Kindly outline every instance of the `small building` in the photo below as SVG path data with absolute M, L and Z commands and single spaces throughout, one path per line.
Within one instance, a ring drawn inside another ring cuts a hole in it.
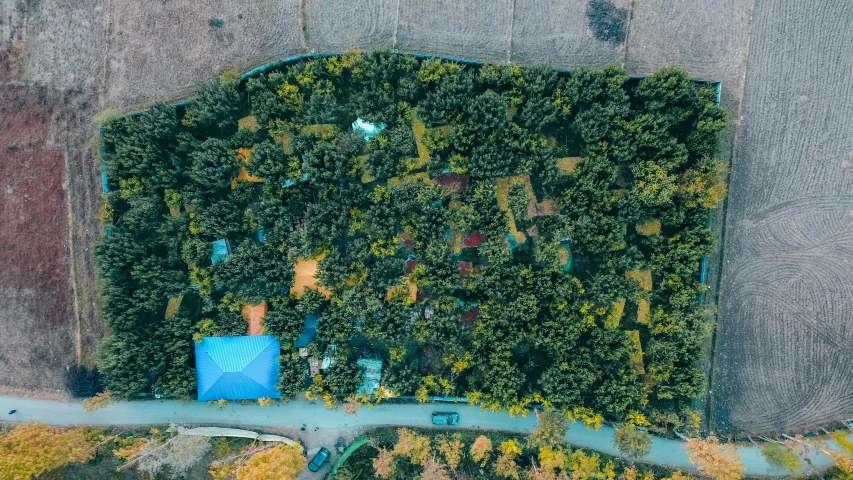
M 359 395 L 360 394 L 368 396 L 376 393 L 380 386 L 381 373 L 382 369 L 382 359 L 358 359 L 357 364 L 365 369 L 362 383 L 358 388 Z
M 212 249 L 211 262 L 214 264 L 225 261 L 231 253 L 231 247 L 230 242 L 226 239 L 220 239 L 212 242 Z
M 206 337 L 195 346 L 198 392 L 198 401 L 223 400 L 237 400 L 266 398 L 280 398 L 276 388 L 279 365 L 277 360 L 281 352 L 280 344 L 272 335 L 256 336 Z
M 375 136 L 387 127 L 384 123 L 375 124 L 367 121 L 360 118 L 357 118 L 352 124 L 353 130 L 361 133 L 363 137 L 366 141 L 369 140 Z

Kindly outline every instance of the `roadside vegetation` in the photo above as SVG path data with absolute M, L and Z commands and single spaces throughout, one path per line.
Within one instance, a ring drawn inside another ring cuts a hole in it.
M 122 430 L 87 428 L 57 428 L 38 423 L 23 423 L 0 435 L 0 478 L 5 479 L 77 480 L 90 479 L 164 479 L 191 478 L 252 480 L 272 478 L 293 480 L 308 465 L 300 446 L 271 442 L 260 442 L 246 438 L 190 436 L 156 428 L 145 430 Z
M 635 82 L 617 65 L 560 76 L 549 67 L 473 66 L 379 51 L 316 59 L 272 69 L 244 81 L 226 74 L 199 86 L 197 98 L 186 106 L 153 105 L 138 116 L 108 119 L 103 126 L 104 161 L 110 180 L 101 215 L 109 233 L 96 246 L 105 319 L 112 332 L 101 347 L 99 367 L 112 398 L 134 398 L 142 392 L 192 398 L 196 391 L 193 338 L 247 333 L 242 307 L 265 301 L 270 305 L 263 327 L 282 342 L 279 391 L 286 401 L 306 391 L 332 406 L 354 398 L 363 373 L 354 360 L 365 357 L 383 359 L 381 396 L 464 396 L 486 408 L 524 414 L 534 404 L 556 407 L 593 427 L 610 418 L 659 432 L 697 433 L 701 416 L 688 405 L 706 389 L 701 363 L 714 312 L 700 302 L 699 259 L 713 249 L 713 234 L 706 224 L 708 212 L 726 196 L 725 166 L 713 159 L 727 114 L 715 105 L 714 86 L 691 82 L 683 70 L 668 68 Z M 307 347 L 311 356 L 322 357 L 333 344 L 338 362 L 311 381 L 305 376 L 308 366 L 293 345 L 310 313 L 320 313 L 318 335 Z M 232 250 L 227 260 L 213 263 L 211 243 L 226 238 Z M 295 271 L 303 261 L 317 262 L 316 278 L 305 285 Z M 357 118 L 381 130 L 368 140 L 351 126 Z
M 21 479 L 149 479 L 201 478 L 249 480 L 258 479 L 295 479 L 308 463 L 299 446 L 235 437 L 205 437 L 181 433 L 181 429 L 161 428 L 126 430 L 115 428 L 55 427 L 33 422 L 18 424 L 0 434 L 0 478 Z M 642 480 L 665 479 L 685 480 L 691 476 L 673 470 L 570 446 L 563 443 L 568 426 L 565 417 L 554 412 L 539 412 L 539 427 L 526 436 L 500 432 L 454 429 L 435 429 L 382 427 L 366 433 L 369 442 L 356 450 L 338 468 L 333 480 L 349 480 L 381 478 L 398 480 L 459 478 L 570 479 Z M 783 442 L 770 441 L 760 446 L 771 466 L 795 476 L 809 474 L 815 479 L 844 480 L 853 476 L 853 445 L 843 430 L 832 435 L 812 438 L 790 437 Z M 736 480 L 743 477 L 743 468 L 731 446 L 712 437 L 706 440 L 690 440 L 687 448 L 691 461 L 703 475 L 718 480 Z M 806 446 L 834 459 L 836 467 L 817 473 L 812 469 Z
M 507 478 L 511 479 L 544 480 L 600 478 L 604 479 L 645 480 L 662 479 L 687 480 L 690 476 L 661 467 L 634 463 L 587 450 L 572 448 L 559 441 L 549 441 L 534 435 L 527 437 L 505 433 L 468 430 L 453 431 L 430 429 L 383 427 L 367 433 L 369 442 L 358 449 L 338 468 L 332 480 L 359 480 L 382 479 L 405 480 L 449 480 L 455 478 L 484 479 Z

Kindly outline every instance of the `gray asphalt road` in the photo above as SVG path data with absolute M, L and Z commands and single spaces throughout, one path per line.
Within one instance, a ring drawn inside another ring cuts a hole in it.
M 384 405 L 360 409 L 355 416 L 346 414 L 341 410 L 327 410 L 322 403 L 295 401 L 270 407 L 234 404 L 221 408 L 202 402 L 185 402 L 161 400 L 130 402 L 118 402 L 91 413 L 86 413 L 79 403 L 0 397 L 0 413 L 8 420 L 19 422 L 34 420 L 54 425 L 144 425 L 176 423 L 189 424 L 223 424 L 260 427 L 297 427 L 332 429 L 393 425 L 431 427 L 431 412 L 436 411 L 454 411 L 460 414 L 460 427 L 525 433 L 531 431 L 536 425 L 535 415 L 514 418 L 505 412 L 486 412 L 475 406 L 456 404 L 424 404 Z M 615 455 L 619 455 L 612 443 L 613 429 L 606 426 L 597 431 L 589 430 L 579 423 L 573 423 L 566 437 L 567 443 Z M 651 452 L 644 461 L 688 469 L 692 468 L 683 446 L 683 442 L 655 437 Z M 750 475 L 783 475 L 788 472 L 770 469 L 757 447 L 749 446 L 737 450 Z M 817 467 L 830 465 L 830 460 L 814 451 L 811 456 L 813 465 Z M 5 415 L 12 409 L 18 410 L 14 415 Z

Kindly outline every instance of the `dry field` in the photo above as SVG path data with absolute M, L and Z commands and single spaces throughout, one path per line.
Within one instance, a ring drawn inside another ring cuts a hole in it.
M 92 54 L 101 44 L 96 36 L 86 39 L 79 37 L 79 27 L 89 25 L 95 5 L 82 1 L 69 11 L 68 2 L 39 5 L 19 1 L 0 3 L 0 144 L 0 245 L 0 362 L 4 366 L 0 381 L 0 393 L 57 397 L 64 395 L 66 368 L 82 360 L 90 364 L 95 349 L 105 331 L 98 315 L 94 268 L 89 248 L 101 231 L 97 219 L 100 179 L 88 144 L 95 131 L 91 118 L 99 109 L 94 85 L 100 60 Z
M 851 67 L 853 5 L 846 1 L 793 3 L 776 0 L 757 3 L 747 72 L 743 126 L 736 144 L 725 243 L 717 348 L 713 383 L 718 425 L 752 432 L 807 429 L 836 420 L 853 417 L 853 177 L 853 82 Z
M 403 52 L 440 55 L 474 60 L 531 64 L 547 63 L 563 69 L 621 63 L 633 74 L 644 74 L 665 65 L 680 65 L 697 77 L 724 81 L 724 103 L 731 107 L 739 100 L 749 34 L 749 19 L 753 0 L 728 0 L 722 3 L 707 0 L 649 1 L 612 0 L 613 7 L 625 14 L 624 37 L 604 41 L 596 38 L 587 16 L 588 0 L 498 0 L 490 2 L 471 0 L 370 0 L 356 3 L 327 0 L 288 0 L 220 1 L 201 4 L 185 0 L 141 4 L 128 0 L 112 0 L 106 13 L 99 9 L 106 28 L 103 52 L 104 104 L 130 111 L 157 100 L 176 101 L 191 96 L 195 84 L 222 70 L 245 71 L 272 61 L 304 53 L 340 52 L 349 49 L 393 48 Z
M 716 286 L 722 272 L 719 295 L 721 316 L 715 360 L 713 406 L 718 426 L 743 430 L 802 429 L 852 414 L 853 354 L 849 324 L 853 307 L 853 179 L 853 129 L 845 115 L 853 110 L 849 49 L 853 11 L 843 0 L 792 3 L 779 0 L 612 0 L 612 7 L 625 22 L 623 35 L 603 40 L 587 19 L 588 0 L 369 0 L 358 3 L 323 0 L 248 0 L 134 2 L 129 0 L 23 1 L 0 2 L 0 86 L 28 89 L 35 82 L 48 93 L 37 107 L 47 110 L 47 132 L 28 148 L 46 152 L 44 159 L 27 150 L 15 151 L 13 166 L 2 141 L 4 191 L 52 188 L 50 182 L 32 183 L 33 177 L 19 177 L 21 161 L 32 162 L 28 175 L 45 175 L 65 185 L 63 205 L 31 194 L 28 208 L 45 217 L 51 233 L 25 237 L 33 217 L 7 224 L 6 215 L 18 215 L 21 199 L 4 203 L 0 237 L 16 263 L 26 258 L 63 266 L 50 279 L 38 277 L 27 295 L 19 286 L 27 275 L 0 275 L 0 289 L 16 293 L 3 295 L 0 332 L 18 332 L 47 320 L 46 297 L 51 321 L 71 329 L 79 317 L 83 358 L 87 357 L 104 332 L 98 318 L 90 246 L 100 231 L 96 216 L 100 183 L 95 160 L 88 146 L 96 93 L 102 106 L 132 111 L 158 100 L 177 101 L 190 97 L 196 83 L 224 70 L 245 71 L 268 62 L 302 53 L 384 48 L 409 52 L 524 64 L 548 63 L 563 69 L 619 63 L 638 76 L 669 64 L 686 68 L 693 77 L 724 81 L 722 104 L 734 113 L 724 155 L 733 154 L 732 197 L 716 225 L 726 224 L 724 261 L 719 254 L 709 259 L 710 284 Z M 2 356 L 25 358 L 29 346 L 19 343 L 11 350 L 0 340 Z M 48 348 L 51 339 L 41 334 L 36 350 Z M 33 257 L 28 251 L 52 248 L 57 251 Z M 47 158 L 57 165 L 38 174 Z M 26 273 L 33 265 L 13 263 Z M 0 376 L 0 386 L 15 383 Z M 13 369 L 12 379 L 27 373 Z M 67 282 L 73 264 L 75 280 Z
M 7 389 L 54 391 L 64 388 L 64 368 L 77 363 L 77 355 L 75 347 L 76 321 L 73 309 L 73 297 L 70 280 L 67 194 L 64 183 L 65 162 L 63 152 L 47 144 L 53 115 L 50 108 L 34 100 L 45 95 L 44 90 L 37 87 L 20 87 L 4 85 L 0 89 L 0 182 L 2 189 L 0 204 L 0 311 L 0 362 L 3 366 L 0 384 Z

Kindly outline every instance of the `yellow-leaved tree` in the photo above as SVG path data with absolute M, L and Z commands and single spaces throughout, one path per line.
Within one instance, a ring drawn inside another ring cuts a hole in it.
M 395 473 L 394 457 L 392 452 L 383 448 L 379 448 L 379 453 L 377 458 L 373 459 L 373 465 L 376 477 L 385 479 L 389 478 Z
M 17 424 L 10 432 L 0 437 L 0 478 L 27 479 L 57 468 L 72 462 L 84 462 L 94 455 L 93 445 L 87 438 L 83 429 L 61 429 L 50 427 L 41 423 Z
M 479 463 L 481 467 L 485 467 L 490 457 L 493 447 L 491 440 L 487 437 L 481 434 L 475 441 L 470 450 L 473 460 Z
M 89 413 L 93 411 L 104 407 L 115 401 L 109 391 L 96 394 L 94 397 L 86 398 L 83 402 L 83 406 L 85 411 Z
M 461 440 L 461 434 L 457 433 L 448 438 L 441 439 L 439 444 L 438 449 L 444 456 L 446 462 L 450 469 L 455 472 L 462 458 L 464 445 Z
M 398 431 L 398 441 L 393 450 L 394 455 L 408 456 L 413 464 L 419 464 L 427 457 L 431 450 L 429 438 L 427 437 L 418 435 L 405 428 L 400 428 Z
M 697 466 L 698 471 L 716 480 L 740 480 L 745 473 L 745 469 L 732 445 L 720 443 L 718 439 L 713 435 L 703 439 L 690 439 L 685 446 L 690 462 Z
M 522 453 L 520 446 L 513 440 L 507 440 L 501 444 L 501 454 L 497 459 L 495 463 L 495 472 L 502 477 L 511 478 L 519 480 L 519 467 L 515 460 L 517 456 Z
M 306 467 L 307 461 L 302 454 L 302 447 L 298 443 L 293 445 L 282 444 L 273 448 L 262 451 L 254 455 L 242 466 L 237 469 L 237 480 L 295 480 L 300 472 Z

